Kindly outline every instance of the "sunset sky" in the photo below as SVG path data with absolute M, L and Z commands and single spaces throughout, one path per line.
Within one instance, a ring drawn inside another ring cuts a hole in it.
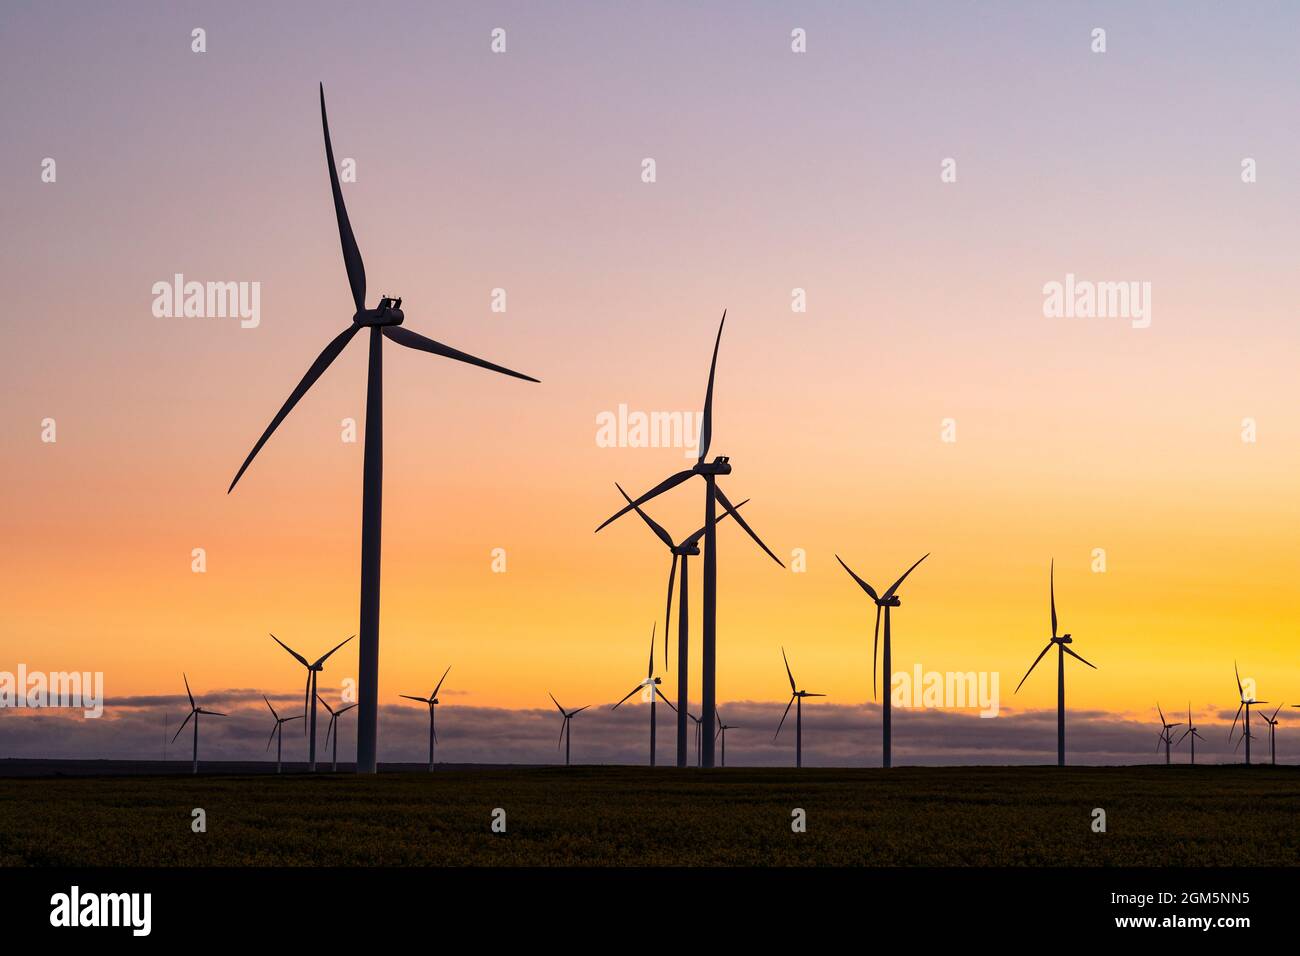
M 781 646 L 805 686 L 848 708 L 871 699 L 871 606 L 833 555 L 882 589 L 926 551 L 895 616 L 895 668 L 999 672 L 1005 713 L 1055 708 L 1052 661 L 1011 692 L 1048 637 L 1048 562 L 1054 557 L 1061 624 L 1098 671 L 1068 662 L 1068 705 L 1104 721 L 1148 721 L 1153 744 L 1155 702 L 1213 723 L 1236 708 L 1233 660 L 1272 703 L 1300 702 L 1296 381 L 1300 140 L 1293 54 L 1300 12 L 1288 4 L 1215 5 L 1103 4 L 442 4 L 137 4 L 130 15 L 89 4 L 10 3 L 0 15 L 0 167 L 5 311 L 0 669 L 103 671 L 111 710 L 97 732 L 112 747 L 113 700 L 179 694 L 184 669 L 196 691 L 300 692 L 300 671 L 267 632 L 314 657 L 357 630 L 362 444 L 342 441 L 343 419 L 364 420 L 366 347 L 359 337 L 281 426 L 230 496 L 225 491 L 239 464 L 312 360 L 353 314 L 330 199 L 316 96 L 324 82 L 336 157 L 356 160 L 357 180 L 342 187 L 369 277 L 369 299 L 401 294 L 409 328 L 543 380 L 535 386 L 387 344 L 381 704 L 428 691 L 450 663 L 455 706 L 515 711 L 616 701 L 643 675 L 650 625 L 661 626 L 669 555 L 633 515 L 593 535 L 622 501 L 689 463 L 682 449 L 599 447 L 596 417 L 611 410 L 698 411 L 719 316 L 729 310 L 717 371 L 713 453 L 732 457 L 726 490 L 785 564 L 802 548 L 807 572 L 780 570 L 731 525 L 720 529 L 718 700 L 780 709 L 788 696 Z M 1120 318 L 1044 318 L 1043 286 L 1066 278 L 1151 283 L 1151 327 Z M 179 272 L 192 281 L 260 282 L 261 320 L 154 317 L 152 287 Z M 700 527 L 703 493 L 691 482 L 646 509 L 679 538 Z M 322 686 L 356 675 L 355 642 L 331 661 Z M 868 730 L 854 759 L 877 760 L 879 732 Z M 54 733 L 22 751 L 63 752 Z M 807 30 L 807 53 L 791 52 L 792 29 Z M 207 573 L 191 572 L 192 549 L 206 549 Z M 1029 738 L 1051 759 L 1054 730 Z M 206 53 L 190 52 L 193 28 L 206 29 Z M 507 312 L 491 311 L 492 289 L 507 290 Z M 489 49 L 495 27 L 506 30 L 507 53 Z M 956 159 L 957 182 L 940 181 L 944 159 Z M 806 289 L 807 312 L 791 311 L 794 288 Z M 699 700 L 697 640 L 690 698 Z

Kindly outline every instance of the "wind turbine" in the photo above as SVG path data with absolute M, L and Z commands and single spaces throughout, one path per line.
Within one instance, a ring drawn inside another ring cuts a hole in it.
M 570 766 L 570 753 L 571 735 L 570 722 L 576 715 L 589 708 L 592 705 L 587 705 L 572 711 L 565 711 L 551 693 L 550 696 L 563 717 L 562 727 L 559 741 L 557 747 L 562 743 L 565 749 L 565 767 Z
M 725 754 L 725 734 L 728 729 L 738 729 L 738 725 L 729 725 L 724 722 L 719 713 L 717 716 L 717 729 L 716 733 L 721 739 L 721 766 L 726 767 Z
M 695 745 L 697 761 L 697 768 L 702 767 L 701 742 L 701 719 L 693 714 L 688 713 L 689 719 L 695 723 Z
M 649 662 L 646 678 L 637 685 L 623 698 L 610 709 L 615 710 L 635 694 L 639 692 L 647 692 L 649 697 L 650 711 L 650 766 L 654 767 L 656 763 L 656 696 L 663 699 L 666 704 L 672 709 L 677 710 L 659 689 L 662 679 L 654 675 L 654 648 L 655 626 L 652 625 Z
M 1084 659 L 1068 646 L 1073 641 L 1070 633 L 1057 637 L 1058 622 L 1054 599 L 1054 560 L 1049 571 L 1049 581 L 1052 635 L 1049 642 L 1033 663 L 1016 688 L 1016 694 L 1032 671 L 1054 644 L 1058 647 L 1058 703 L 1057 707 L 1058 725 L 1058 766 L 1065 766 L 1065 702 L 1064 657 L 1067 653 L 1091 668 L 1096 669 L 1094 665 Z
M 1278 724 L 1277 715 L 1283 705 L 1279 704 L 1274 713 L 1271 717 L 1262 715 L 1269 727 L 1270 764 L 1276 765 L 1275 742 L 1275 738 L 1276 728 Z
M 350 710 L 357 706 L 354 702 L 334 711 L 326 701 L 317 694 L 317 698 L 330 714 L 330 719 L 327 725 L 327 734 L 325 745 L 328 749 L 330 745 L 331 732 L 333 735 L 332 772 L 337 772 L 338 726 L 338 718 Z
M 310 722 L 309 729 L 305 724 L 305 732 L 309 732 L 309 772 L 316 772 L 316 740 L 317 716 L 316 700 L 317 674 L 322 671 L 325 661 L 340 648 L 353 639 L 354 635 L 337 645 L 313 663 L 309 663 L 306 659 L 280 640 L 272 633 L 271 638 L 307 669 L 307 675 L 304 702 L 304 711 L 310 713 Z
M 1191 706 L 1189 701 L 1188 723 L 1186 729 L 1175 744 L 1179 746 L 1184 738 L 1191 737 L 1191 764 L 1195 765 L 1195 743 L 1196 739 L 1204 739 L 1197 729 L 1193 724 Z
M 780 566 L 785 566 L 762 541 L 738 513 L 717 482 L 717 477 L 732 473 L 728 457 L 720 455 L 711 462 L 706 462 L 711 442 L 713 389 L 718 351 L 726 315 L 724 311 L 715 342 L 706 392 L 700 436 L 700 453 L 696 464 L 690 469 L 675 473 L 608 518 L 597 528 L 597 532 L 626 513 L 697 475 L 703 478 L 705 485 L 703 576 L 702 699 L 704 730 L 702 767 L 714 767 L 714 719 L 716 704 L 716 674 L 717 504 L 721 504 L 764 551 Z
M 802 700 L 807 697 L 824 697 L 824 694 L 812 693 L 798 689 L 789 666 L 788 659 L 782 647 L 783 658 L 792 691 L 792 695 L 774 736 L 774 742 L 778 737 L 791 706 L 796 706 L 796 768 L 802 768 L 802 731 L 801 722 Z
M 678 628 L 679 646 L 677 685 L 678 690 L 677 719 L 677 767 L 687 766 L 688 651 L 689 609 L 689 586 L 688 557 L 700 555 L 699 540 L 707 531 L 703 527 L 678 544 L 674 544 L 671 536 L 638 505 L 634 505 L 635 510 L 651 530 L 673 554 L 668 582 L 665 633 L 665 667 L 668 663 L 668 638 L 674 585 L 679 557 L 681 562 L 681 572 Z M 617 489 L 630 504 L 632 500 L 617 482 Z M 734 512 L 728 507 L 717 521 L 721 521 Z M 746 499 L 734 507 L 737 511 L 750 500 Z
M 428 769 L 431 773 L 435 767 L 435 744 L 436 740 L 435 717 L 435 710 L 439 702 L 438 695 L 441 687 L 450 669 L 450 664 L 449 666 L 428 698 L 408 695 L 399 695 L 404 698 L 425 703 L 428 707 L 430 724 L 429 729 L 429 758 Z
M 264 699 L 275 720 L 275 725 L 268 740 L 267 747 L 268 752 L 272 740 L 276 740 L 277 748 L 277 774 L 282 773 L 282 732 L 283 724 L 296 719 L 302 719 L 304 715 L 297 715 L 289 717 L 281 718 L 270 703 L 268 698 L 264 695 Z
M 1230 741 L 1238 720 L 1242 715 L 1244 708 L 1245 718 L 1243 725 L 1243 735 L 1236 747 L 1240 747 L 1242 740 L 1245 740 L 1245 764 L 1250 765 L 1251 760 L 1250 741 L 1254 735 L 1250 733 L 1249 727 L 1251 706 L 1266 703 L 1267 701 L 1257 700 L 1246 695 L 1239 674 L 1236 662 L 1234 660 L 1234 670 L 1239 690 L 1240 704 L 1229 733 Z
M 886 694 L 882 707 L 882 765 L 886 768 L 892 767 L 892 720 L 890 686 L 892 680 L 891 663 L 891 609 L 901 606 L 901 601 L 896 592 L 903 582 L 918 565 L 928 557 L 928 553 L 910 567 L 883 595 L 879 595 L 867 582 L 860 577 L 836 554 L 837 560 L 873 601 L 876 606 L 875 629 L 873 643 L 873 696 L 877 696 L 876 673 L 876 656 L 879 645 L 881 617 L 882 608 L 884 613 L 884 651 L 882 673 L 883 681 L 886 685 Z
M 198 754 L 198 728 L 200 715 L 219 716 L 228 716 L 223 713 L 206 710 L 197 705 L 189 688 L 187 677 L 183 672 L 183 677 L 191 710 L 179 727 L 172 739 L 174 743 L 190 719 L 194 718 L 193 741 L 193 773 L 197 774 L 199 769 Z
M 1156 704 L 1162 725 L 1157 746 L 1158 751 L 1160 743 L 1164 744 L 1166 755 L 1166 764 L 1170 766 L 1171 760 L 1170 750 L 1172 742 L 1172 737 L 1171 730 L 1182 724 L 1168 722 L 1158 704 Z M 1190 725 L 1190 714 L 1189 716 L 1189 727 Z
M 350 324 L 325 347 L 284 403 L 240 467 L 228 490 L 229 494 L 276 428 L 361 329 L 369 329 L 369 344 L 362 498 L 360 640 L 358 694 L 359 716 L 356 770 L 360 773 L 374 773 L 377 769 L 378 670 L 382 504 L 383 408 L 382 342 L 386 338 L 406 348 L 419 350 L 536 383 L 537 379 L 488 362 L 402 327 L 401 298 L 382 297 L 376 309 L 366 308 L 366 276 L 363 261 L 348 217 L 336 169 L 328 125 L 322 84 L 320 90 L 321 115 L 326 157 L 344 261 L 355 310 Z

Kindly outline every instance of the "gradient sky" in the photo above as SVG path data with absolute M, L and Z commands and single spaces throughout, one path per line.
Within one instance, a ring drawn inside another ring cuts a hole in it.
M 362 445 L 340 441 L 340 420 L 364 417 L 365 348 L 356 342 L 289 417 L 230 497 L 224 491 L 242 459 L 309 363 L 352 314 L 323 160 L 316 83 L 325 82 L 336 155 L 356 159 L 359 180 L 343 186 L 374 298 L 401 293 L 410 328 L 543 379 L 533 386 L 395 347 L 387 348 L 381 698 L 427 691 L 450 662 L 460 705 L 513 710 L 618 699 L 642 675 L 649 628 L 662 614 L 667 554 L 634 519 L 591 533 L 621 503 L 612 482 L 641 491 L 684 463 L 680 450 L 597 447 L 600 411 L 699 409 L 718 315 L 730 310 L 718 368 L 714 452 L 733 457 L 727 490 L 778 555 L 805 549 L 807 573 L 780 571 L 733 528 L 720 531 L 719 700 L 785 701 L 784 644 L 803 684 L 849 706 L 870 698 L 870 606 L 832 556 L 883 586 L 927 550 L 895 622 L 897 668 L 1000 671 L 1004 709 L 1055 706 L 1050 668 L 1010 693 L 1047 638 L 1047 562 L 1055 556 L 1061 621 L 1098 670 L 1068 673 L 1069 704 L 1123 721 L 1192 705 L 1208 716 L 1234 706 L 1233 659 L 1271 701 L 1299 699 L 1295 373 L 1300 137 L 1293 51 L 1300 13 L 1291 4 L 651 4 L 413 3 L 275 5 L 8 3 L 0 16 L 0 167 L 5 314 L 0 669 L 103 670 L 110 699 L 177 693 L 183 668 L 196 689 L 294 690 L 299 670 L 266 633 L 316 655 L 356 630 Z M 153 317 L 151 285 L 180 271 L 187 279 L 261 282 L 262 323 Z M 1153 321 L 1043 318 L 1042 285 L 1066 277 L 1152 283 Z M 699 527 L 701 495 L 689 485 L 651 510 L 677 536 Z M 353 673 L 354 652 L 327 671 L 331 684 Z M 491 28 L 507 29 L 508 53 L 489 52 Z M 808 53 L 790 53 L 791 28 L 808 30 Z M 508 290 L 508 313 L 489 311 L 492 288 Z M 807 289 L 808 313 L 791 313 L 791 288 Z M 1242 158 L 1258 161 L 1258 183 L 1240 182 Z M 1107 53 L 1089 51 L 1092 28 L 1107 29 Z M 957 159 L 958 182 L 939 182 L 944 157 Z M 190 52 L 192 28 L 207 29 L 207 53 Z M 658 182 L 640 182 L 642 158 L 656 158 Z M 207 549 L 208 573 L 190 572 L 194 547 Z M 42 158 L 57 160 L 57 183 L 40 182 Z M 491 549 L 506 549 L 508 573 L 492 573 Z M 57 420 L 57 444 L 40 442 L 45 417 Z M 1108 572 L 1091 572 L 1092 549 L 1106 549 Z M 939 440 L 944 418 L 957 420 L 957 442 Z M 1258 421 L 1258 442 L 1241 441 L 1245 417 Z

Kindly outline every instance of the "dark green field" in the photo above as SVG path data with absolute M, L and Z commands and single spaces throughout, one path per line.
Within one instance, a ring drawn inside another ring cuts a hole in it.
M 0 864 L 11 865 L 988 865 L 1294 865 L 1300 858 L 1300 768 L 1160 767 L 1132 768 L 905 768 L 882 770 L 725 769 L 712 772 L 593 767 L 391 773 L 369 778 L 334 775 L 0 779 Z M 491 833 L 491 814 L 499 806 L 507 813 L 507 833 Z M 207 810 L 207 833 L 191 832 L 191 809 Z M 807 833 L 791 832 L 791 810 L 807 811 Z M 1106 810 L 1107 833 L 1092 832 L 1092 810 Z

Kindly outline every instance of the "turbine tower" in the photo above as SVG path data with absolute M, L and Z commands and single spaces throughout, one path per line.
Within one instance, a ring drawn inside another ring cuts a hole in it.
M 562 727 L 557 748 L 563 743 L 565 751 L 565 767 L 570 766 L 571 719 L 592 705 L 587 705 L 572 711 L 565 711 L 551 693 L 551 698 L 563 717 Z
M 668 666 L 668 639 L 674 586 L 679 558 L 681 563 L 678 633 L 679 651 L 677 677 L 678 703 L 675 708 L 677 733 L 677 767 L 687 767 L 688 654 L 689 610 L 689 577 L 688 558 L 700 555 L 699 542 L 707 529 L 702 528 L 676 545 L 671 536 L 638 505 L 632 506 L 650 529 L 669 550 L 672 556 L 668 581 L 665 634 L 665 666 Z M 630 505 L 632 500 L 617 482 L 616 487 Z M 734 512 L 729 507 L 717 520 L 721 521 Z M 737 511 L 750 500 L 746 499 L 735 506 Z
M 264 695 L 264 700 L 273 716 L 275 723 L 266 747 L 269 752 L 270 743 L 274 740 L 277 746 L 277 774 L 282 773 L 282 734 L 283 724 L 298 719 L 302 719 L 304 715 L 298 715 L 281 718 L 270 703 L 268 698 Z
M 428 771 L 433 772 L 435 768 L 435 750 L 436 738 L 435 715 L 436 707 L 439 703 L 438 695 L 441 687 L 450 669 L 450 664 L 428 698 L 408 695 L 399 695 L 406 699 L 421 702 L 427 705 L 429 714 L 429 746 Z
M 662 679 L 654 675 L 654 649 L 655 627 L 653 624 L 650 642 L 649 663 L 646 678 L 639 683 L 622 699 L 610 709 L 615 710 L 636 693 L 641 692 L 648 697 L 650 708 L 650 766 L 654 767 L 656 763 L 656 697 L 661 698 L 671 709 L 677 710 L 659 689 Z
M 1016 689 L 1016 694 L 1029 675 L 1054 644 L 1058 647 L 1058 703 L 1057 707 L 1058 725 L 1058 766 L 1065 767 L 1065 701 L 1064 656 L 1067 654 L 1079 660 L 1091 668 L 1097 668 L 1066 645 L 1073 643 L 1070 633 L 1058 637 L 1058 622 L 1054 599 L 1054 560 L 1049 571 L 1049 583 L 1052 635 L 1049 642 L 1030 667 Z
M 309 772 L 316 772 L 317 709 L 315 705 L 319 696 L 316 692 L 317 682 L 317 674 L 322 671 L 325 661 L 339 649 L 353 639 L 354 635 L 337 645 L 313 663 L 309 663 L 306 659 L 280 640 L 272 633 L 271 638 L 307 669 L 306 685 L 304 699 L 304 711 L 310 714 L 309 728 L 305 723 L 304 728 L 309 734 Z
M 901 601 L 896 592 L 903 582 L 918 565 L 928 557 L 928 553 L 910 567 L 883 595 L 879 595 L 867 582 L 860 577 L 836 554 L 836 559 L 872 600 L 876 604 L 875 633 L 873 641 L 873 696 L 879 695 L 876 688 L 877 654 L 879 644 L 882 609 L 884 620 L 884 651 L 882 673 L 882 682 L 886 684 L 886 693 L 882 707 L 882 766 L 888 769 L 892 764 L 892 720 L 890 686 L 892 681 L 891 634 L 891 610 L 900 606 Z
M 1276 761 L 1275 740 L 1276 730 L 1278 723 L 1277 715 L 1283 705 L 1279 704 L 1272 716 L 1261 715 L 1266 722 L 1269 728 L 1270 764 L 1276 766 Z
M 711 443 L 713 389 L 718 351 L 726 316 L 724 311 L 715 342 L 706 392 L 700 436 L 700 453 L 695 467 L 672 475 L 607 519 L 597 528 L 597 532 L 626 513 L 697 475 L 703 478 L 705 485 L 703 579 L 702 695 L 703 749 L 702 767 L 714 767 L 714 718 L 716 706 L 716 620 L 717 552 L 716 526 L 718 504 L 732 513 L 736 521 L 779 566 L 785 566 L 762 541 L 738 513 L 717 482 L 718 477 L 731 474 L 731 467 L 727 456 L 718 456 L 711 462 L 705 463 Z
M 218 716 L 228 716 L 223 713 L 206 710 L 197 705 L 189 688 L 187 677 L 183 672 L 183 677 L 190 706 L 190 711 L 172 739 L 172 743 L 177 739 L 187 723 L 193 718 L 194 722 L 193 735 L 193 756 L 192 773 L 197 775 L 199 768 L 198 753 L 199 715 Z
M 345 267 L 355 309 L 350 324 L 325 347 L 274 417 L 240 467 L 227 492 L 232 491 L 247 468 L 281 422 L 363 327 L 369 330 L 362 500 L 360 634 L 358 689 L 359 719 L 356 768 L 359 773 L 377 772 L 378 677 L 383 448 L 383 382 L 382 345 L 385 338 L 401 346 L 484 368 L 505 375 L 534 382 L 539 380 L 470 355 L 403 327 L 402 299 L 383 296 L 375 309 L 366 308 L 366 272 L 344 203 L 333 154 L 322 84 L 319 92 L 326 158 Z
M 791 706 L 796 706 L 796 768 L 802 768 L 802 729 L 801 722 L 802 700 L 808 697 L 822 697 L 827 695 L 816 693 L 811 693 L 797 688 L 784 649 L 782 648 L 783 658 L 791 688 L 792 695 L 774 736 L 774 742 L 778 737 Z

